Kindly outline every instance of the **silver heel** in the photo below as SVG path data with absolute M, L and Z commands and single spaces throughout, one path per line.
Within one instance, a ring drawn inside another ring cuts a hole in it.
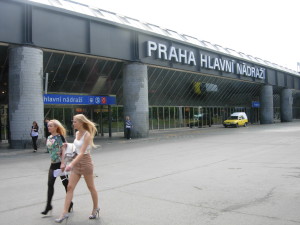
M 94 209 L 92 213 L 89 217 L 89 219 L 96 219 L 97 216 L 99 219 L 99 214 L 100 208 L 95 208 L 97 209 Z
M 55 220 L 56 223 L 62 223 L 66 218 L 66 222 L 68 220 L 69 216 L 69 214 L 67 213 L 65 214 L 60 218 L 56 219 Z

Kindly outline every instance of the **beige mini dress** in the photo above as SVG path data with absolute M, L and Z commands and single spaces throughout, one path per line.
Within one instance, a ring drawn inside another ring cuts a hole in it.
M 90 153 L 91 147 L 89 144 L 84 154 L 82 159 L 73 166 L 72 172 L 77 174 L 80 175 L 92 175 L 93 173 L 93 164 Z M 80 140 L 77 140 L 77 136 L 78 132 L 76 133 L 76 137 L 74 141 L 74 145 L 76 149 L 76 152 L 79 153 L 82 146 L 84 142 L 84 138 L 86 134 L 86 131 L 85 133 L 81 138 Z

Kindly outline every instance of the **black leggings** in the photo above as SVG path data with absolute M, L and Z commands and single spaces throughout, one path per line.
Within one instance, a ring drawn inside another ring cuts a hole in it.
M 48 185 L 47 202 L 47 206 L 45 207 L 50 207 L 51 205 L 52 198 L 54 193 L 54 184 L 56 179 L 57 178 L 53 176 L 53 171 L 60 168 L 61 163 L 59 162 L 57 163 L 51 163 L 49 170 L 48 177 Z M 62 183 L 64 186 L 67 193 L 68 180 L 66 176 L 61 176 Z
M 126 128 L 126 138 L 129 139 L 131 138 L 131 128 Z
M 38 136 L 32 136 L 32 141 L 34 150 L 37 150 L 37 142 Z

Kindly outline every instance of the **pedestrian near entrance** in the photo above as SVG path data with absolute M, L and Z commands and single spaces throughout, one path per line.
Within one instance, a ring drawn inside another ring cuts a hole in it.
M 93 168 L 93 164 L 90 153 L 92 147 L 95 147 L 93 139 L 97 131 L 95 124 L 84 116 L 83 114 L 78 114 L 73 117 L 73 126 L 77 131 L 75 137 L 74 144 L 77 155 L 75 159 L 71 163 L 66 166 L 66 171 L 71 171 L 69 178 L 69 183 L 64 205 L 64 209 L 62 213 L 59 218 L 54 221 L 60 223 L 69 217 L 68 208 L 72 200 L 75 188 L 82 175 L 83 175 L 92 197 L 93 205 L 92 212 L 88 219 L 95 219 L 99 214 L 100 209 L 98 205 L 98 195 L 95 186 L 94 181 Z
M 50 135 L 48 136 L 46 145 L 47 149 L 50 154 L 51 162 L 48 174 L 48 181 L 47 202 L 46 207 L 44 211 L 40 214 L 47 215 L 49 211 L 53 208 L 51 204 L 53 195 L 54 193 L 54 186 L 56 179 L 56 177 L 54 177 L 53 171 L 57 169 L 64 169 L 65 165 L 61 163 L 61 156 L 63 145 L 66 142 L 64 136 L 66 135 L 66 131 L 62 124 L 57 120 L 50 120 L 48 123 L 48 128 Z M 61 179 L 67 193 L 68 180 L 66 176 L 60 176 Z M 69 205 L 68 211 L 70 212 L 73 208 L 73 204 L 72 201 Z
M 131 139 L 131 130 L 133 127 L 132 123 L 129 116 L 126 116 L 125 124 L 126 132 L 126 137 L 127 139 Z
M 38 132 L 39 128 L 37 123 L 38 122 L 34 121 L 33 122 L 31 129 L 30 135 L 32 139 L 32 143 L 34 151 L 32 152 L 37 152 L 37 146 Z

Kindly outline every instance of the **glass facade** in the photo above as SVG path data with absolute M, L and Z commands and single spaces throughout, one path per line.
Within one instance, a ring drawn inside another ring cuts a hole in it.
M 121 85 L 121 74 L 123 63 L 94 57 L 89 57 L 77 55 L 73 55 L 62 53 L 44 51 L 44 74 L 48 73 L 48 92 L 52 92 L 54 93 L 58 92 L 100 95 L 109 95 L 115 93 L 120 94 L 119 88 Z
M 259 110 L 251 111 L 251 108 L 237 107 L 192 107 L 170 106 L 149 106 L 149 130 L 161 130 L 175 128 L 188 127 L 190 123 L 195 123 L 195 127 L 209 127 L 212 125 L 220 125 L 232 113 L 241 111 L 245 112 L 249 115 L 254 115 L 249 120 L 253 123 L 257 123 L 259 120 Z M 67 129 L 68 135 L 73 135 L 74 131 L 72 127 L 72 120 L 73 116 L 79 113 L 83 113 L 93 120 L 97 125 L 98 131 L 98 135 L 104 135 L 105 133 L 109 133 L 109 115 L 108 117 L 109 110 L 107 106 L 71 106 L 45 105 L 45 118 L 53 118 L 57 119 L 63 123 Z M 124 128 L 124 121 L 123 106 L 118 105 L 111 107 L 112 121 L 112 132 L 123 132 Z M 210 117 L 203 117 L 200 121 L 195 117 L 202 114 L 206 114 Z M 211 118 L 212 122 L 210 123 L 208 118 Z
M 259 97 L 260 85 L 254 83 L 237 81 L 230 79 L 224 79 L 217 77 L 191 73 L 172 70 L 152 67 L 149 67 L 148 72 L 149 84 L 148 82 L 149 92 L 149 105 L 172 106 L 208 106 L 210 107 L 219 106 L 250 107 L 252 102 Z
M 149 123 L 149 130 L 177 128 L 190 126 L 205 127 L 222 123 L 232 112 L 245 111 L 251 123 L 259 123 L 259 108 L 252 108 L 252 101 L 259 101 L 261 85 L 256 83 L 213 76 L 151 66 L 148 66 Z M 123 132 L 124 128 L 122 73 L 125 62 L 103 58 L 48 50 L 44 50 L 44 75 L 48 73 L 48 93 L 95 95 L 116 95 L 117 104 L 111 107 L 111 132 Z M 45 117 L 58 119 L 67 127 L 69 136 L 74 133 L 71 121 L 74 114 L 84 113 L 98 125 L 98 134 L 103 135 L 109 132 L 109 106 L 68 105 L 45 105 Z M 1 94 L 0 98 L 1 116 L 1 139 L 7 138 L 9 133 L 7 110 L 8 102 L 8 57 L 6 45 L 0 45 L 0 84 Z M 281 88 L 273 86 L 274 121 L 280 121 L 280 96 Z M 295 118 L 300 118 L 300 105 L 294 103 L 293 114 Z M 294 91 L 294 100 L 300 94 Z
M 1 42 L 0 44 L 0 104 L 8 104 L 8 65 L 8 56 L 7 51 L 8 47 L 5 45 L 1 45 Z
M 196 122 L 195 115 L 206 114 L 212 119 L 212 124 L 221 124 L 225 118 L 227 118 L 231 112 L 238 111 L 247 111 L 248 114 L 253 113 L 252 122 L 259 121 L 258 110 L 251 109 L 251 102 L 258 99 L 260 89 L 260 85 L 249 82 L 244 82 L 228 79 L 222 79 L 217 77 L 179 71 L 148 66 L 149 117 L 149 126 L 151 130 L 185 127 L 192 122 Z M 65 93 L 97 95 L 117 95 L 117 106 L 111 106 L 112 120 L 112 132 L 122 132 L 124 128 L 123 119 L 123 106 L 122 72 L 124 63 L 119 61 L 112 61 L 107 59 L 55 52 L 46 50 L 44 53 L 44 74 L 48 73 L 48 93 Z M 92 118 L 95 123 L 99 125 L 99 134 L 108 133 L 109 128 L 108 117 L 108 108 L 103 106 L 73 106 L 63 107 L 51 106 L 45 105 L 45 117 L 56 118 L 62 121 L 66 126 L 71 135 L 73 132 L 70 121 L 75 113 L 83 113 Z M 207 121 L 203 121 L 200 125 L 207 126 Z

